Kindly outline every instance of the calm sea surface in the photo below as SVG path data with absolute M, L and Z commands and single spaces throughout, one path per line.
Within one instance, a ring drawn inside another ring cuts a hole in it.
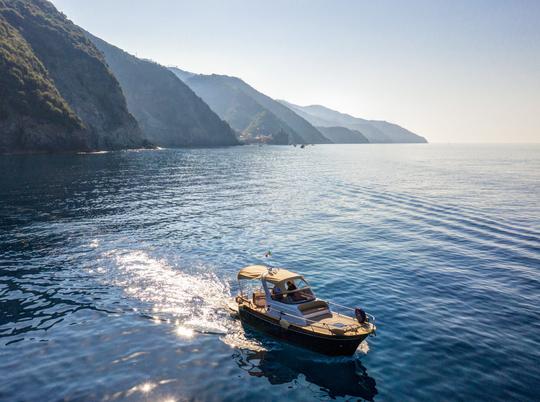
M 307 148 L 253 146 L 217 149 L 145 151 L 86 155 L 0 156 L 0 401 L 94 400 L 181 401 L 359 400 L 507 400 L 530 401 L 540 399 L 540 146 L 420 145 L 311 146 Z M 350 358 L 329 358 L 277 342 L 243 327 L 228 315 L 223 305 L 236 290 L 234 275 L 244 265 L 263 262 L 264 251 L 273 251 L 271 263 L 304 273 L 320 297 L 353 306 L 362 306 L 377 317 L 378 331 Z

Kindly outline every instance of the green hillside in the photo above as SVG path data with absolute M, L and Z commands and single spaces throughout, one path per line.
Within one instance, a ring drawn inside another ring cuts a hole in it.
M 0 0 L 0 88 L 2 95 L 0 99 L 0 152 L 40 152 L 134 148 L 149 145 L 143 138 L 136 122 L 127 110 L 126 103 L 118 83 L 105 64 L 101 54 L 85 37 L 83 31 L 59 13 L 51 3 L 43 0 Z

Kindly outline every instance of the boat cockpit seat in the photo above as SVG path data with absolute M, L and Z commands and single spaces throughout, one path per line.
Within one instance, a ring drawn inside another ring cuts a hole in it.
M 253 295 L 253 304 L 258 308 L 262 308 L 266 307 L 266 297 L 264 292 L 254 292 Z
M 316 316 L 324 314 L 330 314 L 329 306 L 325 301 L 319 300 L 308 302 L 298 305 L 299 309 L 304 316 Z

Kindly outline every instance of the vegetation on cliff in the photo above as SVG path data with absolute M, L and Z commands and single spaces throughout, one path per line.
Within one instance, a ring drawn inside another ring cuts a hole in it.
M 123 94 L 118 83 L 104 62 L 102 55 L 85 36 L 83 31 L 69 20 L 50 3 L 44 0 L 0 0 L 0 127 L 0 152 L 25 152 L 89 150 L 135 148 L 149 145 L 144 139 L 133 116 L 129 114 Z
M 326 143 L 330 142 L 314 127 L 304 119 L 271 98 L 258 91 L 240 79 L 235 77 L 214 74 L 210 75 L 200 75 L 191 73 L 175 68 L 170 69 L 189 86 L 222 118 L 230 124 L 233 128 L 239 132 L 239 138 L 245 143 L 266 142 L 277 144 L 300 143 Z
M 119 82 L 127 100 L 128 108 L 137 120 L 146 137 L 154 144 L 166 147 L 204 146 L 213 146 L 234 145 L 238 144 L 235 134 L 228 124 L 222 120 L 182 81 L 168 69 L 152 61 L 140 59 L 88 33 L 88 37 L 104 55 L 107 63 Z

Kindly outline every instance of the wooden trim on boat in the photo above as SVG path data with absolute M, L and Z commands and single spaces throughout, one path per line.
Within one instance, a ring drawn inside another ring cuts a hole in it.
M 324 329 L 319 327 L 310 324 L 308 327 L 313 328 L 310 330 L 299 326 L 293 323 L 289 323 L 287 330 L 294 331 L 310 336 L 333 340 L 338 340 L 360 338 L 364 338 L 369 335 L 372 331 L 360 332 L 356 331 L 354 332 L 350 331 L 342 334 L 337 334 L 326 328 L 327 333 L 320 332 Z M 269 316 L 254 309 L 245 304 L 238 306 L 259 319 L 280 327 L 280 320 Z M 284 314 L 284 318 L 286 321 L 286 314 Z
M 269 335 L 282 339 L 286 341 L 312 350 L 316 352 L 331 355 L 352 355 L 357 349 L 359 345 L 369 334 L 349 335 L 328 335 L 316 333 L 291 324 L 286 327 L 281 326 L 279 320 L 273 318 L 252 309 L 245 305 L 239 307 L 239 314 L 243 323 L 263 331 Z

